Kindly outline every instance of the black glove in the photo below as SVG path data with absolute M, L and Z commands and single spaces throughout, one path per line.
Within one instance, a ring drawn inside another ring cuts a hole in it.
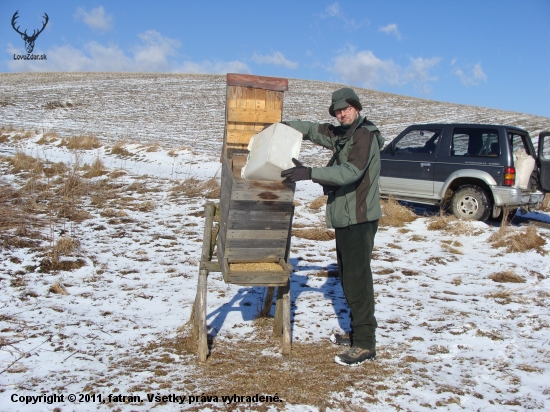
M 303 166 L 301 162 L 292 157 L 292 160 L 296 167 L 285 170 L 281 172 L 281 177 L 285 178 L 285 182 L 295 182 L 303 180 L 311 180 L 311 168 Z

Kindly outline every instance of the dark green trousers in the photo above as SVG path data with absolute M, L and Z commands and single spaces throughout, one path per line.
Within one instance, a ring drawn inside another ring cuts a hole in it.
M 373 282 L 371 267 L 371 258 L 375 236 L 378 226 L 377 220 L 335 229 L 337 258 L 339 277 L 350 311 L 351 330 L 353 334 L 353 346 L 371 350 L 376 350 L 376 342 L 375 333 L 377 325 L 375 314 L 375 306 Z

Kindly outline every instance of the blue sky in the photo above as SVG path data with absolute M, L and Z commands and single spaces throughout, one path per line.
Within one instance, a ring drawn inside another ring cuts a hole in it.
M 97 71 L 174 72 L 222 74 L 232 72 L 333 82 L 422 98 L 550 116 L 550 0 L 475 0 L 447 1 L 443 0 L 287 1 L 208 1 L 103 1 L 1 0 L 0 5 L 0 72 L 38 71 Z M 44 13 L 48 14 L 50 21 L 36 40 L 33 55 L 46 54 L 46 61 L 15 60 L 15 56 L 26 54 L 23 40 L 12 27 L 11 18 L 17 10 L 20 14 L 15 24 L 28 34 L 42 27 Z

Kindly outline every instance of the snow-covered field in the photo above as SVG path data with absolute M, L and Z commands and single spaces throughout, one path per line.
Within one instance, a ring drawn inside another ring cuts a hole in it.
M 382 225 L 376 238 L 373 264 L 379 328 L 377 361 L 354 368 L 341 367 L 331 360 L 340 350 L 326 342 L 330 332 L 348 328 L 345 301 L 336 276 L 334 241 L 307 240 L 296 234 L 292 239 L 291 305 L 293 353 L 289 359 L 280 356 L 281 339 L 270 337 L 270 320 L 256 320 L 266 288 L 225 285 L 219 273 L 212 273 L 208 279 L 207 323 L 212 342 L 210 360 L 204 365 L 197 362 L 187 324 L 195 295 L 203 227 L 203 208 L 205 196 L 187 194 L 181 183 L 198 185 L 218 176 L 224 118 L 225 77 L 148 74 L 85 74 L 0 74 L 0 126 L 14 126 L 0 131 L 1 246 L 0 257 L 0 407 L 1 411 L 140 410 L 375 410 L 550 410 L 550 258 L 550 212 L 537 212 L 516 218 L 506 233 L 522 236 L 526 244 L 535 231 L 540 246 L 521 252 L 493 241 L 498 225 L 440 219 L 435 209 L 415 209 L 418 218 L 401 226 Z M 388 140 L 410 123 L 445 121 L 504 123 L 524 127 L 534 135 L 550 126 L 550 118 L 422 100 L 358 89 L 368 116 L 377 123 Z M 330 120 L 327 110 L 331 92 L 340 85 L 291 79 L 285 98 L 285 119 Z M 323 228 L 325 209 L 310 206 L 323 193 L 315 183 L 297 184 L 295 229 Z M 14 155 L 27 154 L 49 166 L 64 163 L 66 170 L 50 177 L 32 170 L 14 171 Z M 45 263 L 62 239 L 74 240 L 77 246 L 59 260 L 79 263 L 74 270 L 49 270 Z M 102 147 L 83 150 L 59 146 L 62 138 L 84 135 L 97 136 Z M 302 159 L 309 165 L 322 165 L 330 155 L 304 143 Z M 68 177 L 77 175 L 85 190 L 76 198 L 64 195 Z M 98 158 L 107 173 L 90 179 L 83 175 Z M 11 215 L 19 223 L 11 225 L 3 221 L 10 209 L 27 211 L 29 215 Z M 244 397 L 259 394 L 283 401 L 248 402 Z M 64 394 L 50 405 L 38 395 Z M 50 208 L 58 200 L 66 208 Z M 127 151 L 114 155 L 120 145 Z

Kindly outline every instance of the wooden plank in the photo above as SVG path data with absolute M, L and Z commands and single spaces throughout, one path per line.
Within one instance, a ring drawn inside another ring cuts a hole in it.
M 230 248 L 226 247 L 224 253 L 224 258 L 228 260 L 231 263 L 268 262 L 275 262 L 284 256 L 285 248 L 256 248 L 252 249 Z
M 261 233 L 267 231 L 258 231 L 258 236 L 254 239 L 237 239 L 235 238 L 226 240 L 226 250 L 239 248 L 244 249 L 250 249 L 250 250 L 258 248 L 267 249 L 267 248 L 286 249 L 286 239 L 266 239 L 261 237 Z
M 284 239 L 286 242 L 288 235 L 288 230 L 264 230 L 260 231 L 256 230 L 228 230 L 227 232 L 226 239 L 254 239 L 258 238 L 269 239 Z
M 203 241 L 201 257 L 201 261 L 210 261 L 212 257 L 211 253 L 211 239 L 212 233 L 213 219 L 215 211 L 215 207 L 214 203 L 210 202 L 206 202 L 204 206 L 205 216 L 205 225 L 203 235 Z
M 228 283 L 244 286 L 281 286 L 285 285 L 288 281 L 288 275 L 272 275 L 268 277 L 266 276 L 259 276 L 255 274 L 251 275 L 237 275 L 230 273 L 228 276 Z
M 253 136 L 259 132 L 259 130 L 247 130 L 227 129 L 227 133 L 226 138 L 227 143 L 238 144 L 244 145 L 248 146 L 250 140 Z
M 223 251 L 226 237 L 228 216 L 229 216 L 230 199 L 233 182 L 229 159 L 223 155 L 222 160 L 222 167 L 220 195 L 220 231 L 218 235 L 218 250 Z
M 214 262 L 211 261 L 207 262 L 200 262 L 199 268 L 202 269 L 208 270 L 210 272 L 221 272 L 221 268 L 219 262 Z
M 245 211 L 250 212 L 257 211 L 265 213 L 269 212 L 270 215 L 273 212 L 281 212 L 288 213 L 292 211 L 292 203 L 290 202 L 259 200 L 254 201 L 250 200 L 232 200 L 230 204 L 230 209 L 233 211 Z
M 242 221 L 246 220 L 264 222 L 290 222 L 290 218 L 291 214 L 290 211 L 282 210 L 284 211 L 271 211 L 270 213 L 266 213 L 266 211 L 260 210 L 241 210 L 234 207 L 229 211 L 228 217 L 226 220 L 227 223 L 235 221 Z
M 254 102 L 254 110 L 265 111 L 266 109 L 266 96 L 267 90 L 258 88 L 255 88 L 254 91 L 255 96 L 254 97 L 255 101 Z M 281 115 L 282 117 L 282 112 Z
M 282 117 L 282 110 L 257 110 L 246 108 L 229 108 L 227 112 L 227 122 L 248 123 L 272 123 L 279 122 Z M 251 99 L 250 102 L 255 103 Z
M 289 222 L 287 221 L 246 220 L 231 220 L 227 222 L 227 231 L 232 230 L 256 230 L 260 231 L 267 230 L 287 230 L 289 226 Z M 227 242 L 227 237 L 224 241 Z
M 282 113 L 283 107 L 283 98 L 284 94 L 282 92 L 272 91 L 268 91 L 270 90 L 266 91 L 266 110 L 280 110 Z M 283 120 L 281 116 L 281 120 L 277 120 L 279 121 Z
M 269 90 L 288 91 L 288 80 L 284 78 L 268 77 L 262 76 L 258 76 L 243 74 L 227 73 L 226 84 L 232 86 L 242 86 L 258 88 Z
M 293 194 L 296 187 L 294 183 L 290 184 L 275 181 L 271 181 L 249 180 L 241 179 L 239 175 L 233 183 L 236 191 L 245 191 L 266 192 L 264 191 L 273 192 L 282 192 L 288 194 Z
M 253 203 L 262 202 L 262 204 L 269 203 L 267 202 L 286 204 L 290 207 L 294 198 L 294 194 L 292 191 L 272 190 L 268 190 L 260 188 L 249 187 L 243 190 L 239 190 L 236 186 L 233 190 L 231 195 L 232 201 L 245 201 L 249 203 Z

